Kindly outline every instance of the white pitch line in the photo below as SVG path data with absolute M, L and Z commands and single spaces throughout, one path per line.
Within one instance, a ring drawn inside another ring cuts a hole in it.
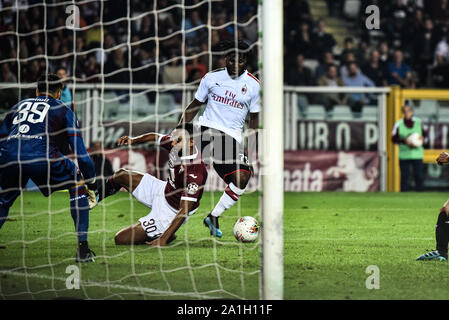
M 206 299 L 219 299 L 224 297 L 219 297 L 209 296 L 209 295 L 190 292 L 183 293 L 179 292 L 166 291 L 153 289 L 149 288 L 129 286 L 128 285 L 108 284 L 101 283 L 88 281 L 84 281 L 80 280 L 80 287 L 84 286 L 87 287 L 102 287 L 118 289 L 140 292 L 162 295 L 181 296 L 186 296 L 199 298 Z M 24 273 L 6 270 L 0 270 L 0 274 L 8 274 L 8 275 L 49 280 L 58 280 L 64 282 L 67 280 L 61 277 L 52 277 L 40 274 L 32 273 Z M 221 291 L 219 290 L 215 290 L 212 292 Z

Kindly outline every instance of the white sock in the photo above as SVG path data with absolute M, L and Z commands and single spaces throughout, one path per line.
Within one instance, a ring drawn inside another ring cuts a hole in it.
M 228 209 L 232 207 L 238 200 L 240 196 L 244 193 L 245 189 L 241 189 L 237 187 L 231 182 L 226 188 L 224 192 L 219 201 L 211 213 L 211 215 L 216 217 L 220 217 L 223 212 Z

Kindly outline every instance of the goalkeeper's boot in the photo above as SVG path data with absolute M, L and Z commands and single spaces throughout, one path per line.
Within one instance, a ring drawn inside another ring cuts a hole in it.
M 221 231 L 219 226 L 218 217 L 212 216 L 210 213 L 203 221 L 204 225 L 209 228 L 210 232 L 211 235 L 216 237 L 221 238 L 222 236 L 222 231 Z
M 76 256 L 76 262 L 80 263 L 89 262 L 95 262 L 94 256 L 95 258 L 96 254 L 88 247 L 87 243 L 80 243 L 78 247 L 77 253 Z
M 433 250 L 431 251 L 426 253 L 419 256 L 416 260 L 432 260 L 443 261 L 447 261 L 447 257 L 445 257 L 438 252 L 438 250 Z

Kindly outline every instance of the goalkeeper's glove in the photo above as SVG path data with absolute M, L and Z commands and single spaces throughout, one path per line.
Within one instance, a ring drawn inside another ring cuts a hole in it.
M 95 179 L 91 180 L 88 184 L 86 181 L 86 187 L 89 205 L 89 209 L 93 209 L 98 204 L 99 194 L 96 193 L 97 187 L 97 185 Z

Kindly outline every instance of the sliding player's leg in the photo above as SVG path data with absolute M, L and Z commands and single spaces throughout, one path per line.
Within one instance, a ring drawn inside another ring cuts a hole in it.
M 145 231 L 142 227 L 140 223 L 141 222 L 139 222 L 135 224 L 124 228 L 117 232 L 114 238 L 116 246 L 117 245 L 121 245 L 140 244 L 144 244 L 147 239 L 147 235 Z
M 97 191 L 98 197 L 98 202 L 118 192 L 123 186 L 128 192 L 132 193 L 137 186 L 138 186 L 144 175 L 140 172 L 128 170 L 120 168 L 109 178 L 105 181 L 104 188 L 100 186 Z
M 147 233 L 140 222 L 135 224 L 124 228 L 117 232 L 114 238 L 116 245 L 129 245 L 133 244 L 137 245 L 141 244 L 145 244 L 145 242 L 153 240 L 160 236 L 156 236 L 152 238 L 148 237 Z M 176 235 L 173 235 L 167 242 L 167 244 L 171 242 L 176 239 Z
M 115 182 L 121 186 L 126 188 L 137 200 L 152 210 L 149 214 L 140 218 L 136 224 L 124 228 L 115 235 L 115 242 L 117 245 L 128 244 L 142 244 L 148 241 L 154 240 L 161 236 L 171 223 L 177 212 L 178 211 L 169 206 L 165 198 L 164 190 L 167 182 L 158 179 L 148 174 L 142 174 L 137 172 L 127 171 L 124 170 L 116 175 Z M 172 236 L 168 243 L 174 240 L 176 236 Z
M 440 210 L 435 228 L 436 244 L 436 250 L 433 250 L 418 257 L 417 260 L 434 260 L 447 261 L 448 257 L 449 230 L 449 199 Z

